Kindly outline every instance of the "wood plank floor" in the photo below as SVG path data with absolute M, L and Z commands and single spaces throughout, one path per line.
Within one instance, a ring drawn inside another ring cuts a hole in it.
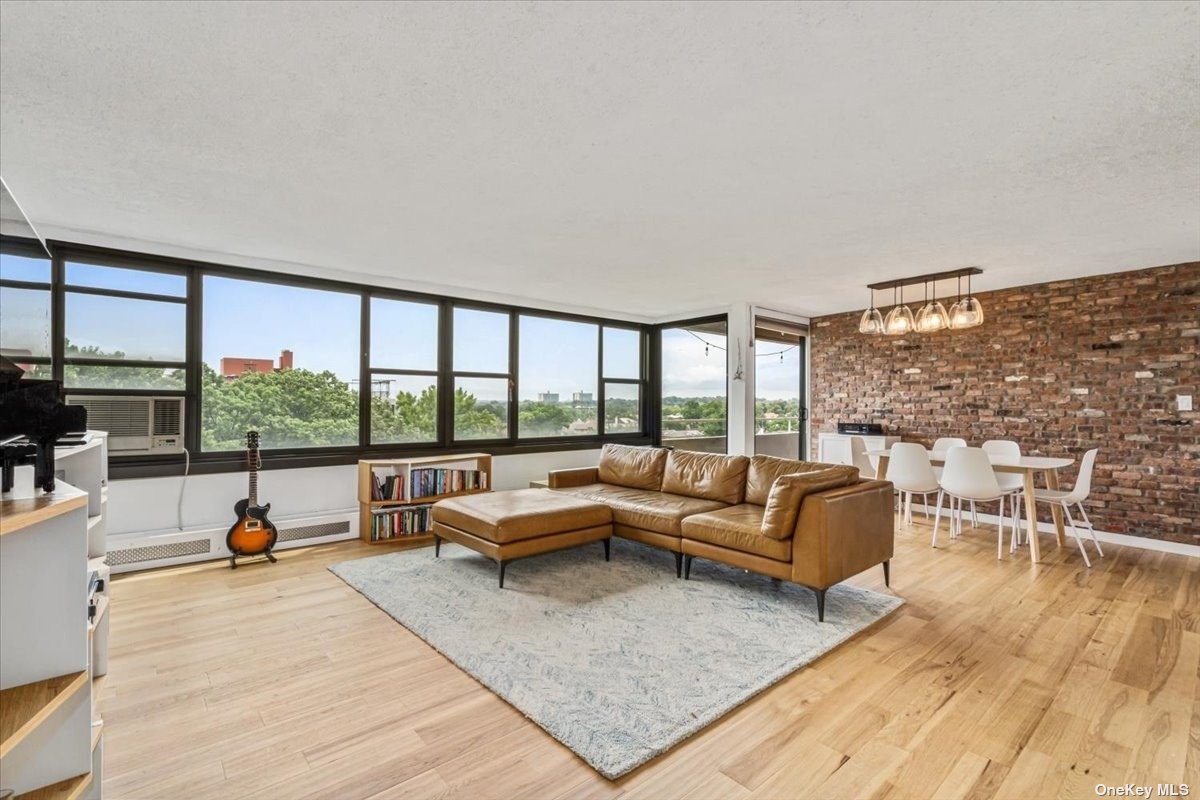
M 967 530 L 961 540 L 930 549 L 928 525 L 919 519 L 911 530 L 899 526 L 892 589 L 908 602 L 886 621 L 781 682 L 657 760 L 612 783 L 325 570 L 330 563 L 382 552 L 355 542 L 283 552 L 277 565 L 246 565 L 235 571 L 216 563 L 122 576 L 114 580 L 109 675 L 101 680 L 99 704 L 106 723 L 106 798 L 250 798 L 272 800 L 431 797 L 486 798 L 1093 798 L 1096 783 L 1186 783 L 1200 792 L 1200 559 L 1109 546 L 1087 571 L 1075 550 L 1042 538 L 1047 562 L 1033 567 L 1025 556 L 996 561 L 994 527 Z M 854 582 L 882 589 L 882 571 L 874 570 Z M 673 580 L 669 556 L 664 554 L 664 580 Z

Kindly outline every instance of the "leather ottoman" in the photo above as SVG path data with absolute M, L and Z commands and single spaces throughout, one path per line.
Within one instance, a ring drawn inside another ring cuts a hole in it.
M 497 562 L 499 569 L 499 586 L 503 589 L 506 565 L 509 561 L 598 541 L 603 541 L 606 561 L 610 556 L 610 541 L 613 531 L 611 510 L 608 505 L 546 489 L 535 488 L 477 494 L 439 501 L 432 508 L 432 531 L 435 538 L 435 557 L 439 557 L 441 540 L 445 539 L 467 547 Z

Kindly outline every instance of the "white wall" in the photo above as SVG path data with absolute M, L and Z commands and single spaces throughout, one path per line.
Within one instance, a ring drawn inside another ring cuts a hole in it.
M 233 504 L 247 494 L 247 478 L 244 472 L 189 476 L 186 481 L 181 477 L 114 480 L 109 485 L 107 529 L 109 537 L 180 530 L 178 508 L 181 486 L 183 487 L 182 529 L 193 529 L 224 525 L 232 523 Z M 272 503 L 272 519 L 279 520 L 356 510 L 356 465 L 267 471 L 260 473 L 259 500 Z M 498 456 L 493 461 L 494 489 L 524 488 L 530 480 L 544 479 L 551 469 L 596 465 L 599 453 L 598 449 Z

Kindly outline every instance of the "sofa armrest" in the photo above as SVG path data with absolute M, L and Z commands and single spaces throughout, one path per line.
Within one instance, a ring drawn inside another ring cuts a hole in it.
M 551 471 L 548 475 L 548 483 L 550 489 L 583 486 L 598 482 L 598 467 L 586 467 Z
M 793 537 L 792 581 L 815 588 L 823 589 L 890 559 L 894 551 L 893 485 L 889 481 L 865 480 L 855 484 L 810 495 L 804 499 Z

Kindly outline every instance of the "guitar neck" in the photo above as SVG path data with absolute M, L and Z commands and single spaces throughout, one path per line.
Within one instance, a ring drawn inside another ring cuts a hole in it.
M 250 506 L 258 506 L 257 497 L 258 469 L 258 454 L 256 449 L 248 451 L 249 465 L 249 485 L 248 498 Z

